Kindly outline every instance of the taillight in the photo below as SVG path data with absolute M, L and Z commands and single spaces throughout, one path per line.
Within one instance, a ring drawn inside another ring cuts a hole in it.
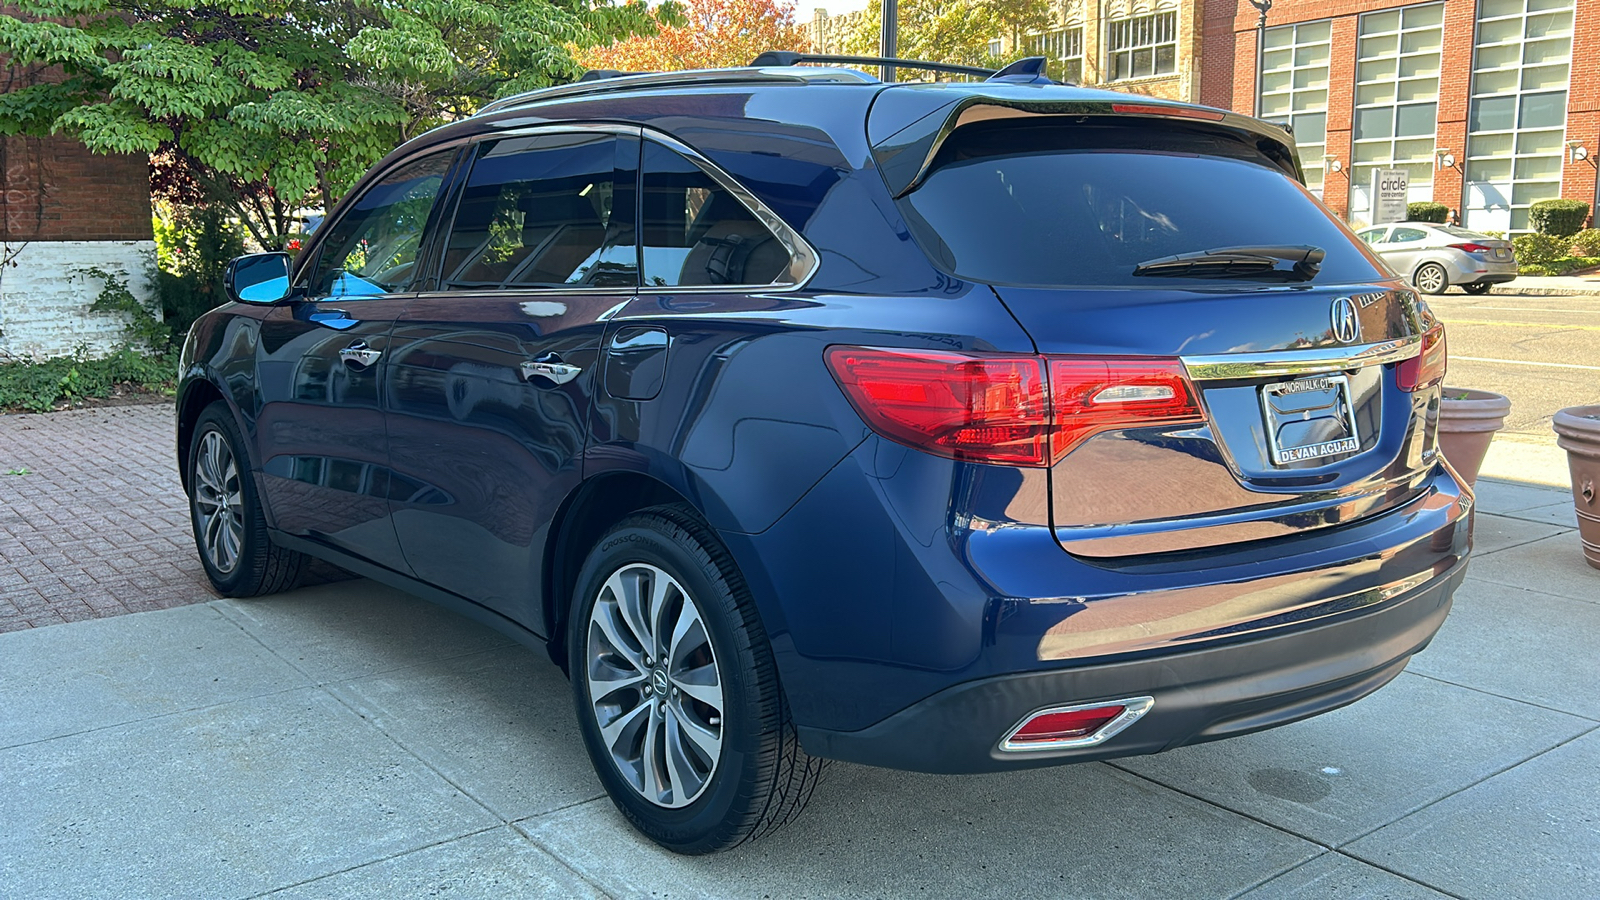
M 1439 384 L 1444 380 L 1447 368 L 1447 341 L 1442 323 L 1436 322 L 1424 333 L 1421 352 L 1415 357 L 1400 362 L 1396 369 L 1397 384 L 1402 391 L 1413 392 Z
M 973 461 L 1026 466 L 1048 466 L 1094 434 L 1116 428 L 1203 422 L 1203 417 L 1180 363 L 1175 359 L 1123 357 L 1052 357 L 966 354 L 947 352 L 835 346 L 827 351 L 828 366 L 852 404 L 875 433 L 940 456 Z
M 1490 252 L 1492 248 L 1476 243 L 1457 243 L 1448 245 L 1449 247 L 1471 253 L 1481 253 Z
M 1116 735 L 1148 712 L 1154 704 L 1153 697 L 1145 696 L 1110 702 L 1057 707 L 1032 713 L 1000 739 L 1000 750 L 1012 752 L 1046 751 L 1094 746 Z
M 1095 434 L 1120 428 L 1197 423 L 1205 420 L 1180 362 L 1175 359 L 1128 357 L 1085 358 L 1059 357 L 1049 359 L 1052 399 L 1057 427 L 1053 435 L 1053 454 L 1058 459 Z
M 981 356 L 953 353 L 835 346 L 829 349 L 826 358 L 835 378 L 872 430 L 888 438 L 944 457 L 1038 467 L 1048 461 L 1049 402 L 1039 357 Z

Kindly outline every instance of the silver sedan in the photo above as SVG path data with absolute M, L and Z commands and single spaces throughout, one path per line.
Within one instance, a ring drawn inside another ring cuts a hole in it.
M 1452 226 L 1418 222 L 1405 222 L 1389 225 L 1377 225 L 1357 233 L 1395 272 L 1410 279 L 1419 290 L 1429 294 L 1442 294 L 1453 284 L 1472 294 L 1486 294 L 1493 284 L 1512 281 L 1519 272 L 1511 242 Z

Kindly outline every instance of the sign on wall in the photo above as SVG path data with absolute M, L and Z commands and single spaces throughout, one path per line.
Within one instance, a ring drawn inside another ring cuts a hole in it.
M 1371 225 L 1406 221 L 1409 192 L 1409 178 L 1407 170 L 1390 168 L 1373 169 L 1371 190 L 1372 206 Z

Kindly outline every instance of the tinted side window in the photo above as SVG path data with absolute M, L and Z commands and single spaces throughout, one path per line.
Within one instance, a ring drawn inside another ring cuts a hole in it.
M 666 146 L 646 140 L 642 160 L 641 232 L 644 285 L 654 286 L 767 285 L 779 280 L 788 270 L 791 256 L 780 241 L 730 192 L 693 162 Z
M 1412 228 L 1402 228 L 1398 227 L 1393 230 L 1390 240 L 1391 243 L 1410 242 L 1420 241 L 1426 238 L 1427 234 L 1423 230 Z
M 1365 230 L 1358 233 L 1362 240 L 1369 244 L 1381 243 L 1387 228 L 1380 227 Z
M 417 273 L 417 253 L 428 217 L 455 151 L 443 151 L 400 166 L 374 184 L 330 227 L 309 281 L 310 297 L 356 297 L 405 291 Z
M 547 134 L 488 142 L 481 146 L 461 196 L 445 250 L 441 273 L 442 290 L 474 290 L 575 285 L 594 287 L 631 287 L 636 284 L 637 256 L 631 227 L 633 187 L 631 177 L 619 187 L 616 176 L 619 140 L 613 135 Z

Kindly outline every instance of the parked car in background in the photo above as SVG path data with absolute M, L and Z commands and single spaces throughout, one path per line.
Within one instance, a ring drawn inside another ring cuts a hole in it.
M 1486 294 L 1494 284 L 1510 282 L 1516 278 L 1518 269 L 1512 243 L 1455 226 L 1421 222 L 1404 222 L 1367 228 L 1358 233 L 1388 265 L 1422 291 L 1429 294 L 1443 294 L 1451 286 L 1459 286 L 1469 294 Z
M 976 83 L 884 83 L 855 69 L 799 66 L 796 54 L 768 54 L 760 67 L 644 75 L 608 74 L 506 100 L 404 144 L 358 183 L 298 253 L 241 256 L 226 274 L 231 303 L 199 319 L 183 346 L 176 443 L 201 562 L 219 593 L 246 597 L 288 588 L 308 554 L 422 595 L 543 649 L 570 674 L 577 723 L 600 780 L 627 820 L 666 848 L 695 854 L 726 848 L 782 825 L 809 797 L 824 758 L 939 773 L 992 772 L 1162 751 L 1289 723 L 1351 703 L 1393 680 L 1442 625 L 1468 560 L 1471 495 L 1438 453 L 1435 414 L 1446 364 L 1444 329 L 1416 294 L 1306 192 L 1291 134 L 1234 112 L 1048 82 L 1028 60 Z

